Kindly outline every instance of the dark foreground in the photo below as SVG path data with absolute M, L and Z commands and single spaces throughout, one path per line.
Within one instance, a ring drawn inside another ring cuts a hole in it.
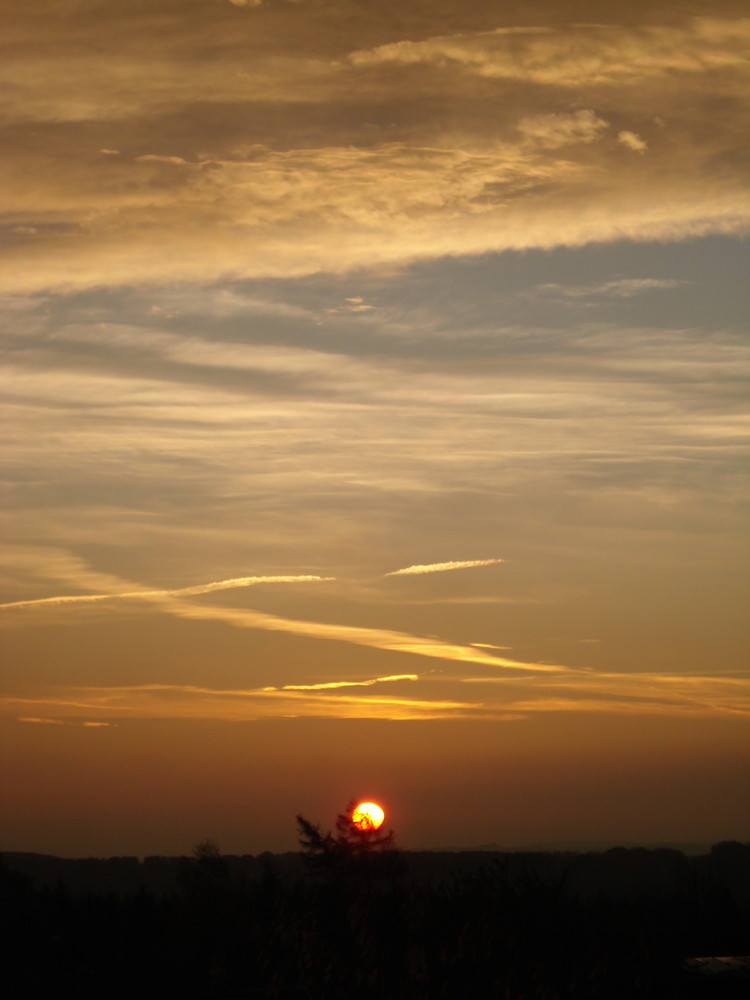
M 616 850 L 594 855 L 399 855 L 349 859 L 331 869 L 306 871 L 297 857 L 226 858 L 205 849 L 192 859 L 152 859 L 150 867 L 133 859 L 73 862 L 8 855 L 0 870 L 5 996 L 17 998 L 73 996 L 101 1000 L 192 998 L 296 998 L 310 1000 L 464 1000 L 485 997 L 507 1000 L 634 1000 L 708 1000 L 749 996 L 747 972 L 735 968 L 709 975 L 685 965 L 688 958 L 750 954 L 750 845 L 720 844 L 704 857 L 688 858 L 676 851 Z

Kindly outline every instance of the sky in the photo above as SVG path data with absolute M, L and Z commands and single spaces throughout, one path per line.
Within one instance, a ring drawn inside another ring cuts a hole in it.
M 0 291 L 3 307 L 3 546 L 1 580 L 3 849 L 78 856 L 181 854 L 208 837 L 230 854 L 295 849 L 295 813 L 326 826 L 355 797 L 380 801 L 403 848 L 585 843 L 713 842 L 750 837 L 750 723 L 747 478 L 750 18 L 742 1 L 594 3 L 582 0 L 2 0 Z

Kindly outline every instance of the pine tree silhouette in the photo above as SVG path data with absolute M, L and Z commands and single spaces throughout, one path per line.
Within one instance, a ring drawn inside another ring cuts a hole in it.
M 380 877 L 394 874 L 398 867 L 398 853 L 395 847 L 395 838 L 393 830 L 385 831 L 371 827 L 359 827 L 351 820 L 356 803 L 351 801 L 344 812 L 336 816 L 335 833 L 322 831 L 320 825 L 311 822 L 301 815 L 295 816 L 299 831 L 299 839 L 305 862 L 311 871 L 318 874 L 340 872 Z

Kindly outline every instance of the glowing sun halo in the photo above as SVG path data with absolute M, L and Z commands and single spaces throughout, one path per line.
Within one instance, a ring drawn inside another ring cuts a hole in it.
M 351 815 L 351 820 L 354 826 L 363 831 L 368 830 L 376 830 L 383 824 L 385 816 L 384 810 L 377 803 L 369 802 L 362 802 L 355 807 Z

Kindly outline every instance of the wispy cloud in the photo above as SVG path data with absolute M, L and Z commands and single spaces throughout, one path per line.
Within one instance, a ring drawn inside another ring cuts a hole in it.
M 185 596 L 205 594 L 213 591 L 238 588 L 270 583 L 325 582 L 335 580 L 335 577 L 325 577 L 313 575 L 280 575 L 278 576 L 258 576 L 234 578 L 195 586 L 160 592 L 156 592 L 159 596 L 163 593 L 169 596 Z
M 577 299 L 596 297 L 628 298 L 653 291 L 670 290 L 683 286 L 687 282 L 677 279 L 635 278 L 618 279 L 595 285 L 574 286 L 549 283 L 539 286 L 536 291 L 562 298 Z
M 377 307 L 367 303 L 362 297 L 349 297 L 344 300 L 343 304 L 335 307 L 326 307 L 323 312 L 330 314 L 349 313 L 359 313 L 370 312 Z
M 598 116 L 590 109 L 582 109 L 572 113 L 539 115 L 522 119 L 517 127 L 525 138 L 543 147 L 552 149 L 577 143 L 591 143 L 601 136 L 604 130 L 608 128 L 608 122 Z
M 171 614 L 190 619 L 220 621 L 236 627 L 284 632 L 326 640 L 345 642 L 364 647 L 459 662 L 480 663 L 500 669 L 546 673 L 554 673 L 566 669 L 558 665 L 518 661 L 491 655 L 471 646 L 458 645 L 432 637 L 426 637 L 390 630 L 290 619 L 250 610 L 203 606 L 173 599 L 167 609 Z
M 588 703 L 597 692 L 631 700 L 666 701 L 685 713 L 709 711 L 745 712 L 749 685 L 744 679 L 673 675 L 605 673 L 567 667 L 559 664 L 522 661 L 496 655 L 504 648 L 490 643 L 455 644 L 432 636 L 428 637 L 387 629 L 369 628 L 325 622 L 287 618 L 249 609 L 207 605 L 191 601 L 186 598 L 234 587 L 245 587 L 268 582 L 315 582 L 331 578 L 317 577 L 278 576 L 274 577 L 240 577 L 172 590 L 137 591 L 108 595 L 82 595 L 78 600 L 84 603 L 98 599 L 141 599 L 154 602 L 157 611 L 185 619 L 220 622 L 231 627 L 281 632 L 386 651 L 432 658 L 450 662 L 493 667 L 493 676 L 486 678 L 459 678 L 464 683 L 490 684 L 529 681 L 558 698 L 558 690 L 574 691 Z M 304 693 L 350 687 L 370 688 L 383 683 L 420 680 L 419 674 L 384 674 L 357 681 L 318 681 L 261 688 L 263 694 Z M 503 560 L 492 559 L 408 567 L 400 572 L 420 573 L 492 564 Z M 0 606 L 0 610 L 77 603 L 75 596 L 16 602 Z M 173 690 L 171 685 L 149 685 L 139 689 L 145 691 Z M 505 707 L 520 711 L 527 711 L 527 699 L 522 704 L 506 703 Z M 93 709 L 95 705 L 66 701 L 67 707 Z M 183 691 L 193 694 L 207 693 L 207 689 L 183 687 Z M 259 691 L 233 693 L 238 696 L 257 695 Z
M 19 717 L 18 720 L 20 722 L 37 724 L 60 725 L 65 725 L 65 719 L 54 718 L 32 717 Z
M 181 588 L 127 591 L 106 594 L 84 595 L 66 595 L 11 602 L 0 604 L 0 610 L 7 610 L 49 605 L 59 605 L 135 599 L 140 600 L 156 600 L 172 597 L 197 596 L 217 591 L 255 586 L 261 584 L 322 582 L 334 580 L 336 578 L 310 575 L 283 575 L 279 576 L 258 576 L 234 578 Z
M 74 715 L 73 723 L 83 724 L 82 715 L 115 713 L 117 718 L 208 718 L 228 721 L 291 716 L 404 720 L 471 717 L 481 711 L 473 702 L 430 696 L 408 698 L 389 695 L 352 695 L 321 691 L 264 689 L 228 690 L 186 685 L 145 685 L 75 688 L 81 700 L 75 713 L 70 711 L 70 703 L 53 695 L 32 699 L 7 698 L 2 701 L 12 710 L 14 705 L 22 703 L 31 704 L 48 713 L 52 723 L 65 724 L 69 716 Z
M 334 578 L 314 576 L 270 576 L 233 578 L 189 587 L 166 590 L 123 590 L 101 595 L 69 595 L 12 602 L 0 605 L 0 611 L 7 612 L 64 605 L 89 604 L 97 602 L 134 600 L 152 603 L 157 611 L 188 619 L 218 621 L 233 627 L 284 632 L 326 640 L 345 642 L 365 647 L 447 660 L 488 664 L 498 668 L 547 673 L 565 669 L 556 665 L 524 662 L 494 656 L 470 645 L 459 645 L 431 637 L 425 637 L 397 631 L 291 619 L 247 609 L 209 606 L 190 601 L 186 598 L 225 589 L 271 583 L 323 582 Z M 492 559 L 466 562 L 437 564 L 421 567 L 415 566 L 390 574 L 433 572 L 493 564 L 503 560 Z M 74 583 L 76 570 L 88 579 L 96 579 L 96 574 L 91 572 L 81 560 L 61 557 L 64 572 Z M 116 577 L 102 576 L 109 583 L 118 582 Z
M 724 675 L 702 674 L 693 675 L 640 672 L 631 673 L 569 669 L 557 675 L 547 677 L 538 683 L 536 678 L 525 679 L 525 692 L 519 697 L 519 688 L 507 677 L 464 677 L 456 679 L 463 685 L 476 685 L 487 690 L 497 686 L 505 691 L 513 688 L 513 694 L 503 696 L 503 702 L 515 711 L 604 711 L 655 714 L 702 715 L 709 714 L 750 715 L 750 678 Z
M 428 564 L 420 564 L 414 565 L 389 572 L 384 576 L 417 575 L 442 572 L 492 565 L 504 562 L 504 560 L 499 558 L 492 558 L 488 559 L 463 561 L 456 561 Z
M 66 726 L 80 726 L 84 728 L 111 728 L 117 725 L 116 723 L 101 721 L 58 718 L 34 717 L 18 717 L 17 721 L 24 723 Z
M 0 611 L 8 612 L 116 601 L 136 600 L 153 604 L 155 611 L 186 619 L 218 621 L 232 627 L 283 632 L 317 639 L 348 643 L 369 648 L 446 660 L 489 665 L 499 669 L 548 673 L 566 669 L 553 664 L 531 663 L 499 657 L 474 646 L 456 644 L 433 637 L 426 637 L 398 631 L 292 619 L 260 612 L 249 609 L 208 606 L 186 599 L 215 591 L 271 583 L 322 582 L 333 578 L 314 576 L 270 576 L 233 578 L 189 587 L 166 590 L 127 590 L 101 595 L 69 595 L 12 602 L 0 605 Z M 492 559 L 457 563 L 434 564 L 423 567 L 410 567 L 399 572 L 433 572 L 492 564 L 503 560 Z M 82 560 L 60 554 L 59 559 L 63 571 L 74 583 L 76 571 L 88 579 L 97 578 Z M 118 578 L 102 576 L 111 585 Z M 27 561 L 34 558 L 25 551 L 21 554 Z
M 381 683 L 401 681 L 417 681 L 420 676 L 416 674 L 399 674 L 380 677 L 358 681 L 344 681 L 324 682 L 309 684 L 286 684 L 280 687 L 267 687 L 262 690 L 269 691 L 279 690 L 286 691 L 294 690 L 305 691 L 321 690 L 354 687 L 369 687 Z
M 579 24 L 560 30 L 545 28 L 501 28 L 481 32 L 429 37 L 418 41 L 401 41 L 354 53 L 349 57 L 355 65 L 431 65 L 444 69 L 459 68 L 467 74 L 571 87 L 604 83 L 629 82 L 670 74 L 678 67 L 686 73 L 701 73 L 708 64 L 717 68 L 742 62 L 744 20 L 696 17 L 680 26 L 657 25 L 632 27 L 615 25 Z
M 385 676 L 357 681 L 323 682 L 242 689 L 163 683 L 66 688 L 66 694 L 4 699 L 5 708 L 13 713 L 21 706 L 34 706 L 40 715 L 22 717 L 22 721 L 50 724 L 102 725 L 101 717 L 130 718 L 207 718 L 231 720 L 277 717 L 291 715 L 343 718 L 418 719 L 462 718 L 517 719 L 540 713 L 586 713 L 688 717 L 713 716 L 750 716 L 750 681 L 746 678 L 652 674 L 599 673 L 572 669 L 559 676 L 487 677 L 447 677 L 439 674 Z M 414 684 L 415 696 L 343 693 L 343 689 L 402 682 Z M 85 718 L 95 714 L 96 721 Z

